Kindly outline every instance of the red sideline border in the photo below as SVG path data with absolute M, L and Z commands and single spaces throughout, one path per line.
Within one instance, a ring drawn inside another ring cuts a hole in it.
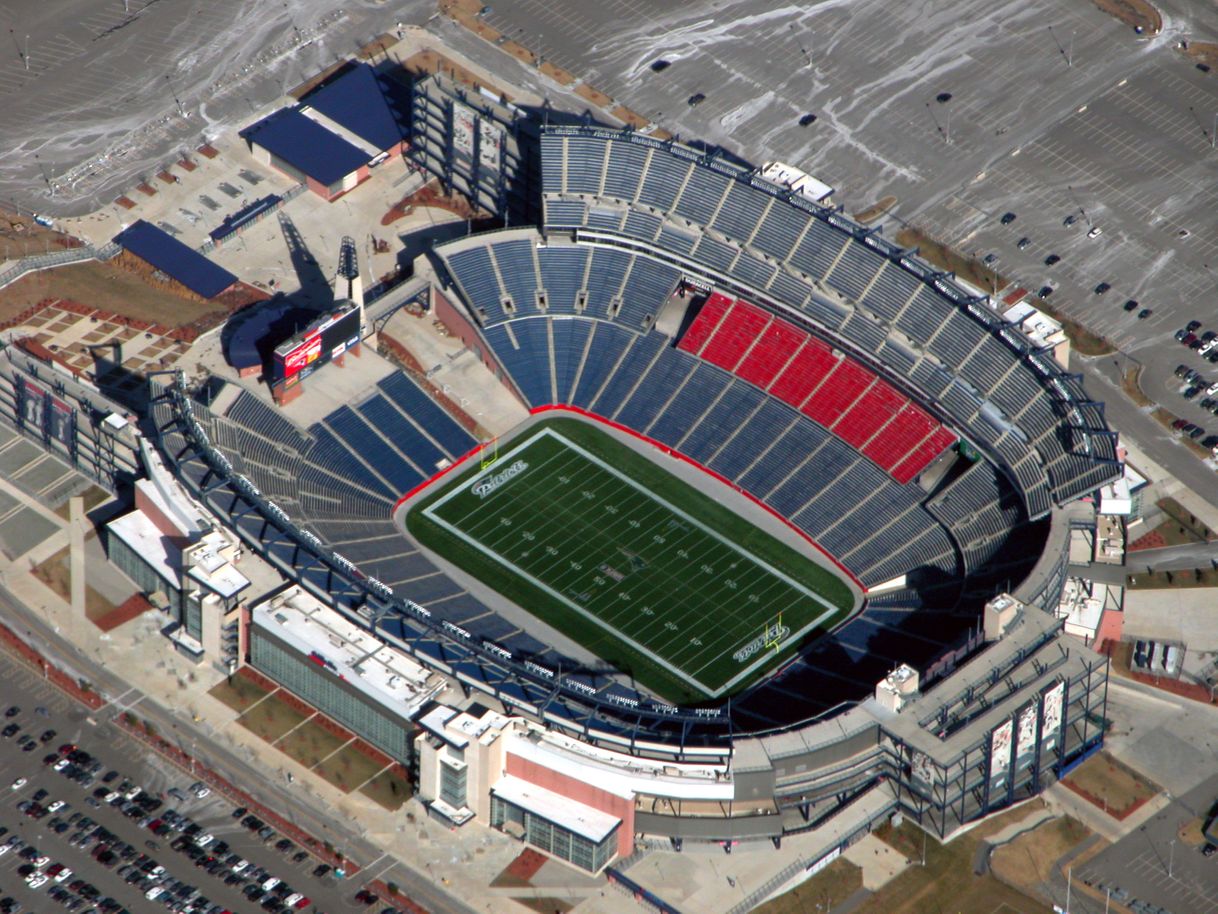
M 656 440 L 618 423 L 578 407 L 559 404 L 531 408 L 530 414 L 535 416 L 547 412 L 568 412 L 605 425 L 647 444 L 698 469 L 742 495 L 785 525 L 832 563 L 839 571 L 850 579 L 866 598 L 868 589 L 845 565 L 802 530 L 777 511 L 750 493 L 704 465 Z M 486 444 L 479 444 L 456 462 L 410 490 L 398 499 L 391 513 L 395 513 L 405 502 L 443 477 L 463 466 L 468 459 L 485 448 Z

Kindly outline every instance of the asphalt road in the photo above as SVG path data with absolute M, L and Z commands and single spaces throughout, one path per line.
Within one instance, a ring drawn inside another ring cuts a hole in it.
M 1071 356 L 1069 368 L 1083 375 L 1088 393 L 1094 398 L 1103 401 L 1109 425 L 1134 440 L 1147 455 L 1166 469 L 1195 494 L 1218 508 L 1218 473 L 1182 444 L 1178 437 L 1149 415 L 1149 410 L 1136 405 L 1126 398 L 1120 389 L 1120 372 L 1127 363 L 1119 356 L 1096 358 L 1079 357 L 1076 353 Z
M 1218 911 L 1218 856 L 1207 858 L 1200 853 L 1200 848 L 1187 845 L 1178 838 L 1178 830 L 1191 820 L 1206 815 L 1218 794 L 1218 775 L 1214 775 L 1183 796 L 1179 797 L 1145 824 L 1076 870 L 1072 876 L 1115 891 L 1123 890 L 1134 898 L 1160 906 L 1173 914 L 1213 914 Z M 1102 910 L 1098 902 L 1092 901 L 1088 908 L 1071 906 L 1073 911 Z M 1118 894 L 1115 900 L 1129 902 Z
M 9 591 L 0 589 L 0 614 L 15 628 L 29 631 L 28 642 L 53 663 L 88 679 L 100 693 L 111 697 L 112 703 L 94 715 L 104 729 L 100 742 L 126 746 L 145 766 L 163 765 L 154 754 L 130 740 L 115 727 L 104 723 L 136 705 L 140 717 L 152 722 L 159 732 L 199 759 L 200 763 L 232 783 L 242 785 L 288 820 L 323 841 L 327 841 L 360 865 L 379 860 L 376 875 L 396 883 L 404 894 L 435 914 L 474 914 L 473 909 L 405 862 L 387 860 L 382 849 L 364 838 L 358 823 L 328 815 L 297 787 L 288 787 L 286 781 L 269 772 L 264 763 L 239 757 L 212 739 L 206 728 L 198 726 L 185 715 L 164 708 L 131 687 L 114 673 L 95 664 L 49 629 L 44 620 L 15 601 Z M 334 902 L 333 910 L 349 910 L 353 894 L 362 883 L 358 874 L 340 895 L 346 903 Z M 83 732 L 84 713 L 72 707 L 74 715 L 60 733 Z M 210 820 L 233 831 L 231 820 L 224 819 L 228 808 L 222 802 Z M 176 774 L 174 783 L 181 787 L 189 783 L 184 774 Z M 0 665 L 17 663 L 0 652 Z M 34 762 L 28 763 L 37 768 L 42 755 L 34 751 Z M 329 897 L 320 889 L 316 897 L 320 900 Z M 291 880 L 305 884 L 304 877 Z

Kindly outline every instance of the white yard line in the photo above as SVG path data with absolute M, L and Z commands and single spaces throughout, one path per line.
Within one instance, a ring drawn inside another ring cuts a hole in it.
M 673 516 L 717 542 L 728 554 L 762 570 L 794 591 L 823 606 L 825 610 L 788 636 L 788 643 L 795 643 L 841 609 L 760 558 L 744 551 L 718 532 L 692 517 L 577 444 L 549 427 L 499 457 L 495 463 L 455 487 L 425 509 L 423 513 L 433 522 L 508 570 L 520 576 L 569 608 L 626 643 L 670 673 L 712 697 L 718 697 L 773 660 L 768 651 L 758 651 L 757 659 L 743 667 L 736 675 L 717 688 L 706 685 L 695 675 L 719 662 L 742 644 L 734 631 L 728 630 L 719 636 L 732 637 L 732 642 L 706 659 L 693 673 L 686 672 L 672 656 L 664 657 L 615 626 L 612 621 L 589 610 L 537 576 L 514 563 L 502 552 L 478 539 L 475 534 L 502 543 L 489 535 L 502 514 L 488 521 L 488 529 L 479 535 L 476 523 L 472 535 L 439 515 L 438 510 L 456 496 L 467 493 L 487 478 L 503 471 L 545 437 L 550 437 Z M 552 457 L 521 472 L 531 475 L 551 467 L 558 458 Z M 719 604 L 730 602 L 731 592 L 707 600 Z M 652 624 L 665 625 L 676 622 L 657 616 Z M 518 530 L 516 516 L 508 518 L 513 533 Z M 476 510 L 458 518 L 459 523 L 477 514 Z M 506 490 L 513 485 L 509 477 L 500 485 Z M 745 638 L 754 639 L 761 632 L 748 632 Z M 690 582 L 682 581 L 679 585 L 690 590 Z M 726 585 L 714 587 L 716 593 L 723 591 Z M 637 515 L 630 514 L 622 520 L 637 519 Z M 565 560 L 559 555 L 555 556 L 556 563 Z M 683 632 L 672 637 L 688 637 Z M 697 557 L 691 557 L 691 563 L 701 560 Z M 636 607 L 633 600 L 627 609 Z

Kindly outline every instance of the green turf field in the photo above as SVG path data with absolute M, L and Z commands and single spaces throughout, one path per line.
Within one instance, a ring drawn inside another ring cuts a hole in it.
M 424 543 L 667 699 L 680 702 L 719 697 L 744 687 L 785 659 L 803 640 L 842 623 L 849 613 L 854 597 L 837 575 L 802 556 L 606 434 L 578 420 L 555 419 L 533 428 L 525 438 L 504 448 L 488 469 L 477 468 L 410 510 L 408 529 Z

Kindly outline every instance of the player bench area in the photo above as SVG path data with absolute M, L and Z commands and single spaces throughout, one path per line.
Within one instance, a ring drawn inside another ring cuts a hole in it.
M 787 658 L 807 638 L 833 629 L 849 616 L 854 595 L 833 572 L 813 562 L 603 432 L 575 419 L 546 420 L 506 447 L 489 466 L 478 467 L 411 508 L 406 524 L 412 536 L 666 699 L 681 702 L 718 698 L 747 686 Z

